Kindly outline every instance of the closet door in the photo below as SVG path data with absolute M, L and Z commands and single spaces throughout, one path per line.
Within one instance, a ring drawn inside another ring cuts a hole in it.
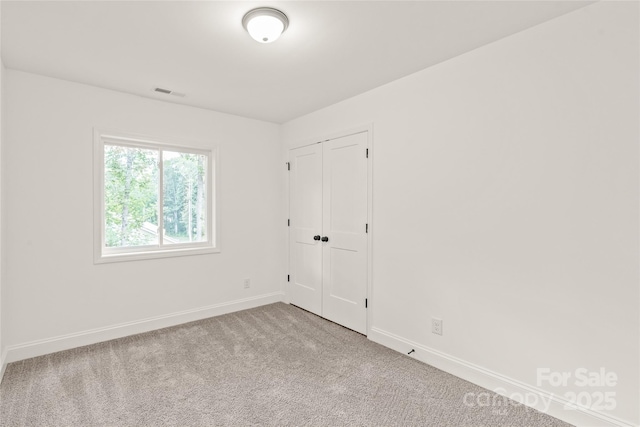
M 290 259 L 289 296 L 290 303 L 322 316 L 322 243 L 320 239 L 322 231 L 322 144 L 316 144 L 290 151 Z
M 323 293 L 322 316 L 330 320 L 366 335 L 366 314 L 365 299 L 367 295 L 367 179 L 368 176 L 366 154 L 368 133 L 364 132 L 327 141 L 322 144 L 323 158 L 322 237 L 327 241 L 322 241 L 322 285 Z

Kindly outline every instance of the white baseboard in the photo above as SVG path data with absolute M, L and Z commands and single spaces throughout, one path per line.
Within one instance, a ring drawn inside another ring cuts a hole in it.
M 282 301 L 283 297 L 282 291 L 257 296 L 164 315 L 80 332 L 21 344 L 8 346 L 2 359 L 2 375 L 7 364 L 13 362 L 60 351 L 97 343 L 132 335 L 147 332 L 220 315 Z
M 567 409 L 566 405 L 570 402 L 561 397 L 473 364 L 377 328 L 373 327 L 368 336 L 370 340 L 395 350 L 406 354 L 414 348 L 415 352 L 410 355 L 423 362 L 470 382 L 492 391 L 501 390 L 500 394 L 507 396 L 528 396 L 533 398 L 524 400 L 526 405 L 564 421 L 579 427 L 634 427 L 634 424 L 624 421 L 601 412 L 594 411 L 583 406 L 576 409 Z
M 4 350 L 6 351 L 0 353 L 0 384 L 2 381 L 7 365 L 6 358 L 7 354 L 7 350 Z

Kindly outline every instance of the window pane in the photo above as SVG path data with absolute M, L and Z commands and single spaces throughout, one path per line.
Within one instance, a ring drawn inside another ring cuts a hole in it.
M 206 229 L 207 195 L 206 186 L 207 156 L 203 155 L 168 151 L 163 151 L 164 190 L 163 197 L 164 243 L 169 244 L 206 241 L 208 230 Z
M 122 247 L 158 244 L 158 151 L 147 149 L 125 147 L 104 144 L 104 175 L 105 247 Z

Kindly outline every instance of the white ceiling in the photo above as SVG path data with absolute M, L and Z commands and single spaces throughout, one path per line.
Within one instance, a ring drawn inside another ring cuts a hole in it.
M 576 1 L 477 1 L 278 1 L 256 2 L 234 1 L 44 1 L 2 1 L 2 58 L 6 67 L 164 100 L 280 123 L 327 106 L 591 3 Z M 260 44 L 251 39 L 241 26 L 242 15 L 257 6 L 277 7 L 288 15 L 291 25 L 279 40 L 271 44 Z M 153 93 L 153 87 L 162 87 L 187 94 L 184 98 Z

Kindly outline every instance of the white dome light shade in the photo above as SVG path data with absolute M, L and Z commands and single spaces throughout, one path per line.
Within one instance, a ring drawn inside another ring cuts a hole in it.
M 253 38 L 257 41 L 263 43 L 269 43 L 275 41 L 282 33 L 284 29 L 284 26 L 282 22 L 276 18 L 271 16 L 257 16 L 250 20 L 247 25 L 247 30 L 251 36 Z
M 271 8 L 258 8 L 250 11 L 242 18 L 243 25 L 252 38 L 261 43 L 270 43 L 278 39 L 283 32 L 287 29 L 289 21 L 286 15 L 278 10 Z

